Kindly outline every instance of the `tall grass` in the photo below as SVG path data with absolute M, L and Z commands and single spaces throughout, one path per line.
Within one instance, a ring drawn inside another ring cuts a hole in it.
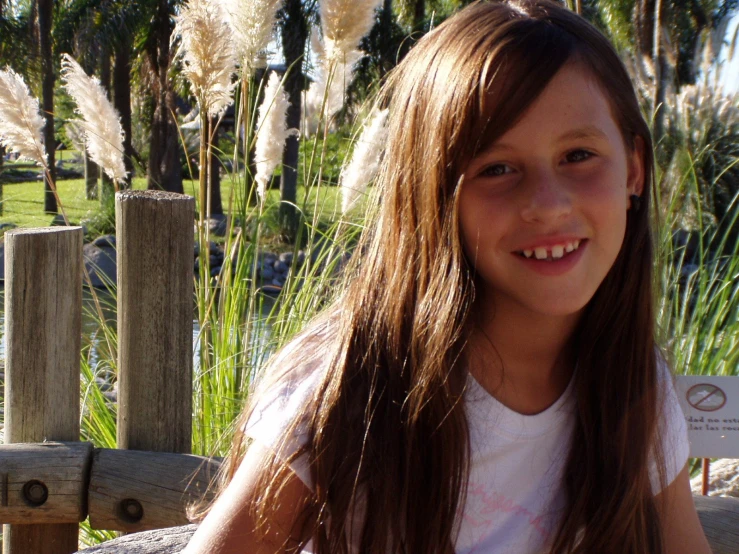
M 670 102 L 670 132 L 666 141 L 658 146 L 658 156 L 667 170 L 657 178 L 661 185 L 657 193 L 661 210 L 661 220 L 658 225 L 659 295 L 657 310 L 659 327 L 677 373 L 708 375 L 739 375 L 739 145 L 726 140 L 727 136 L 739 137 L 739 100 L 722 96 L 720 89 L 704 86 L 700 88 L 693 87 L 673 96 Z

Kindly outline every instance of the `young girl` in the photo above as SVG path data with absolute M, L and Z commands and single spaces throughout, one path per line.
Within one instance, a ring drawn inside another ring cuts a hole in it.
M 187 553 L 264 553 L 309 551 L 316 553 L 455 553 L 702 554 L 710 552 L 695 512 L 688 483 L 686 430 L 668 370 L 655 343 L 650 209 L 653 168 L 651 139 L 626 71 L 607 39 L 579 16 L 547 0 L 514 0 L 507 2 L 480 2 L 468 7 L 421 39 L 388 81 L 381 103 L 390 107 L 389 135 L 379 182 L 382 204 L 378 221 L 359 248 L 353 278 L 339 300 L 274 359 L 241 424 L 251 442 L 245 453 L 239 435 L 230 458 L 230 480 L 190 543 Z

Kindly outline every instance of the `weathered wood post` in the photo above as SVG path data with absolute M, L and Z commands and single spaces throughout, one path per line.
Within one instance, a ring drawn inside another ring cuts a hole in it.
M 193 294 L 194 198 L 162 191 L 130 190 L 116 193 L 117 274 L 118 292 L 118 365 L 119 370 L 117 447 L 123 449 L 181 453 L 191 453 L 192 388 Z M 155 513 L 155 507 L 145 505 L 141 498 L 119 498 L 113 491 L 96 485 L 106 480 L 96 474 L 97 464 L 93 461 L 89 498 L 92 527 L 101 528 L 106 518 L 115 518 L 125 530 L 129 524 L 132 530 L 146 521 L 147 513 Z M 99 521 L 93 519 L 93 514 L 107 514 Z
M 5 442 L 79 441 L 81 308 L 82 298 L 82 250 L 83 236 L 81 227 L 58 227 L 45 229 L 11 230 L 5 234 L 5 301 L 6 333 Z M 65 554 L 78 551 L 78 518 L 67 523 L 30 525 L 3 525 L 3 554 Z M 24 484 L 4 483 L 4 493 L 18 495 L 30 506 L 41 506 L 49 496 L 48 484 L 37 481 L 30 481 Z

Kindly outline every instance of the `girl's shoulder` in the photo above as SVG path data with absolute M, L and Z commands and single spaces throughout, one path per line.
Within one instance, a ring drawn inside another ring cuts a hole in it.
M 657 428 L 657 440 L 661 449 L 662 464 L 664 471 L 664 481 L 661 480 L 657 464 L 659 455 L 652 457 L 650 471 L 653 492 L 656 494 L 671 483 L 684 467 L 689 457 L 689 446 L 686 422 L 679 401 L 674 384 L 675 377 L 665 356 L 659 350 L 656 355 L 657 360 L 658 394 L 659 410 L 660 415 Z
M 323 329 L 319 328 L 316 332 L 299 336 L 279 351 L 268 364 L 250 393 L 248 417 L 241 429 L 245 436 L 272 450 L 280 460 L 289 464 L 291 468 L 306 485 L 311 486 L 310 472 L 304 456 L 295 459 L 295 455 L 308 443 L 310 419 L 314 412 L 314 398 L 327 372 L 333 351 L 329 337 L 323 336 Z

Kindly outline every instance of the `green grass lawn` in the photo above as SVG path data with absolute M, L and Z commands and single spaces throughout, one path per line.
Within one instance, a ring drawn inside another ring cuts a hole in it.
M 2 213 L 0 223 L 11 223 L 21 227 L 42 227 L 50 225 L 54 216 L 44 213 L 44 184 L 40 181 L 27 181 L 18 183 L 6 183 L 2 185 Z M 315 220 L 320 226 L 327 226 L 338 218 L 340 214 L 341 196 L 338 187 L 321 186 L 311 188 L 307 200 L 304 187 L 299 187 L 297 204 L 304 212 L 306 221 L 314 221 L 314 214 L 318 214 Z M 92 218 L 101 211 L 100 200 L 88 200 L 85 195 L 85 179 L 60 180 L 57 184 L 58 194 L 67 217 L 74 224 L 78 224 L 83 220 Z M 263 220 L 276 234 L 278 225 L 278 216 L 280 197 L 278 190 L 270 190 L 264 206 Z M 224 211 L 228 212 L 230 199 L 234 190 L 233 182 L 230 177 L 224 177 L 221 187 Z M 196 183 L 187 178 L 183 184 L 186 193 L 197 198 Z M 134 178 L 133 183 L 134 189 L 146 189 L 146 178 Z
M 41 227 L 50 225 L 54 215 L 44 213 L 44 184 L 40 181 L 29 181 L 18 183 L 3 183 L 3 191 L 2 204 L 3 212 L 0 218 L 0 223 L 12 223 L 22 227 Z M 79 223 L 83 218 L 91 216 L 100 209 L 100 202 L 96 200 L 87 200 L 85 196 L 85 184 L 84 179 L 74 179 L 72 180 L 60 180 L 57 184 L 57 190 L 63 207 L 69 220 L 74 223 Z M 145 188 L 146 184 L 145 179 L 134 179 L 134 188 Z
M 298 191 L 296 204 L 304 216 L 304 220 L 324 229 L 340 217 L 341 196 L 339 189 L 326 183 L 335 185 L 338 180 L 342 160 L 347 156 L 351 138 L 345 133 L 330 133 L 324 151 L 315 138 L 306 140 L 301 150 L 298 177 Z M 0 224 L 11 223 L 21 227 L 41 227 L 50 225 L 55 216 L 44 213 L 44 187 L 41 180 L 26 181 L 2 184 Z M 57 184 L 59 197 L 68 219 L 74 224 L 100 216 L 101 209 L 99 200 L 86 200 L 84 179 L 60 179 Z M 222 178 L 221 193 L 224 211 L 237 213 L 240 198 L 244 197 L 244 179 L 227 174 Z M 278 190 L 270 190 L 260 220 L 266 223 L 267 235 L 279 235 L 279 216 L 280 195 Z M 82 156 L 78 151 L 69 149 L 56 152 L 56 162 L 61 162 L 65 168 L 83 172 Z M 25 160 L 4 162 L 3 169 L 40 173 L 37 167 Z M 185 176 L 183 186 L 185 194 L 198 197 L 198 181 Z M 133 189 L 146 189 L 146 178 L 138 177 L 133 180 Z M 306 196 L 305 180 L 316 184 L 320 179 L 321 187 L 311 186 Z M 361 216 L 363 210 L 361 206 L 352 211 L 352 217 Z

